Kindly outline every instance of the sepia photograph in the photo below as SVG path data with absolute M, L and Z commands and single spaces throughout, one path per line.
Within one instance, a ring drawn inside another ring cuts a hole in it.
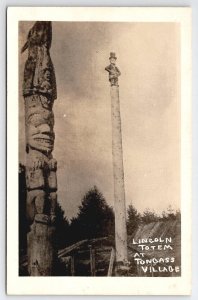
M 66 282 L 68 277 L 95 277 L 130 278 L 131 282 L 143 278 L 153 280 L 166 277 L 172 280 L 181 280 L 187 269 L 181 261 L 183 227 L 186 223 L 184 208 L 182 204 L 183 191 L 182 158 L 183 149 L 182 132 L 182 95 L 182 44 L 181 23 L 177 21 L 152 20 L 148 21 L 112 20 L 69 20 L 36 17 L 36 13 L 34 18 L 26 20 L 18 18 L 16 57 L 18 61 L 17 76 L 18 100 L 16 94 L 18 131 L 18 172 L 16 172 L 18 195 L 15 199 L 17 206 L 18 233 L 17 237 L 17 275 L 21 281 L 26 277 L 65 277 Z M 186 205 L 190 207 L 190 196 Z

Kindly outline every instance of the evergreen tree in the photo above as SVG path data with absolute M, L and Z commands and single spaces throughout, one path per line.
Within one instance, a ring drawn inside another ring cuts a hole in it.
M 65 214 L 60 204 L 58 202 L 57 204 L 56 211 L 55 228 L 55 235 L 54 240 L 55 246 L 57 249 L 61 249 L 65 247 L 70 244 L 71 239 L 70 236 L 70 226 L 68 220 L 65 216 Z
M 176 220 L 180 222 L 181 222 L 181 211 L 180 210 L 176 210 L 175 217 L 176 215 Z
M 79 207 L 79 211 L 76 217 L 71 220 L 71 234 L 74 238 L 74 240 L 89 239 L 93 238 L 102 237 L 114 234 L 114 217 L 113 208 L 109 207 L 105 200 L 103 196 L 98 190 L 95 185 L 94 188 L 90 189 L 83 198 L 82 203 Z
M 167 209 L 164 211 L 162 213 L 161 219 L 162 221 L 175 220 L 181 221 L 181 215 L 180 210 L 174 211 L 174 210 L 170 204 Z
M 160 219 L 158 215 L 152 210 L 151 211 L 148 207 L 143 213 L 142 218 L 141 216 L 141 220 L 145 223 L 149 223 L 158 221 Z
M 129 205 L 127 211 L 127 231 L 128 235 L 133 235 L 138 226 L 140 221 L 140 217 L 141 217 L 140 215 L 134 207 L 133 205 Z

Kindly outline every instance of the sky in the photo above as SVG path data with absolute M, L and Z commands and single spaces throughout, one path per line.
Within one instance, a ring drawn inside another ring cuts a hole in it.
M 175 209 L 180 209 L 180 32 L 178 23 L 129 23 L 97 22 L 52 22 L 53 31 L 52 46 L 50 51 L 56 74 L 57 88 L 57 99 L 54 104 L 55 124 L 55 142 L 53 156 L 58 160 L 58 200 L 69 219 L 77 214 L 78 208 L 85 193 L 96 184 L 110 206 L 114 206 L 113 185 L 110 87 L 107 73 L 104 69 L 109 63 L 109 52 L 116 52 L 118 66 L 121 72 L 119 80 L 120 105 L 122 128 L 122 136 L 126 205 L 133 204 L 138 211 L 142 212 L 148 208 L 160 213 L 170 205 Z M 24 109 L 22 91 L 22 83 L 24 64 L 27 57 L 27 52 L 19 56 L 19 161 L 25 164 Z M 29 30 L 35 22 L 20 22 L 19 29 L 19 49 L 24 45 Z

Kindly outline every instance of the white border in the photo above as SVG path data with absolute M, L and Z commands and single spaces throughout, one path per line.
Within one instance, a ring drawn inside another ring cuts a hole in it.
M 191 8 L 185 8 L 100 8 L 59 8 L 55 7 L 51 8 L 42 7 L 20 8 L 14 7 L 8 9 L 7 35 L 8 75 L 8 91 L 7 108 L 8 112 L 7 121 L 7 143 L 8 147 L 7 154 L 7 292 L 11 295 L 161 295 L 186 295 L 190 294 L 191 288 Z M 181 200 L 182 222 L 182 277 L 173 278 L 141 278 L 135 277 L 110 278 L 106 277 L 96 278 L 58 277 L 18 277 L 18 183 L 17 179 L 18 171 L 18 20 L 82 21 L 158 22 L 179 22 L 181 26 L 181 140 Z

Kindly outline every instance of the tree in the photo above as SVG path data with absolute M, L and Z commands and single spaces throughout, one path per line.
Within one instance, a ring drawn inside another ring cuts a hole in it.
M 137 228 L 139 224 L 141 216 L 140 215 L 134 207 L 133 205 L 129 205 L 127 211 L 127 231 L 128 235 L 132 235 Z
M 175 216 L 176 214 L 176 220 L 180 222 L 181 222 L 181 211 L 180 210 L 176 210 Z
M 60 249 L 65 247 L 70 244 L 70 239 L 71 241 L 70 234 L 70 225 L 68 220 L 65 216 L 65 214 L 60 204 L 58 203 L 57 202 L 56 211 L 55 228 L 55 233 L 54 242 L 56 249 Z
M 159 220 L 159 216 L 152 210 L 152 212 L 149 208 L 145 208 L 147 209 L 143 212 L 143 214 L 141 218 L 143 222 L 149 224 L 147 223 L 155 222 Z
M 174 211 L 174 210 L 170 204 L 166 210 L 162 212 L 162 215 L 161 220 L 165 221 L 166 220 L 176 220 L 180 221 L 181 219 L 181 215 L 180 210 Z
M 74 241 L 84 239 L 88 239 L 107 236 L 108 235 L 114 234 L 114 215 L 113 210 L 106 202 L 102 194 L 98 190 L 95 185 L 94 188 L 90 189 L 85 195 L 80 206 L 79 207 L 79 211 L 76 217 L 71 220 L 71 233 Z

